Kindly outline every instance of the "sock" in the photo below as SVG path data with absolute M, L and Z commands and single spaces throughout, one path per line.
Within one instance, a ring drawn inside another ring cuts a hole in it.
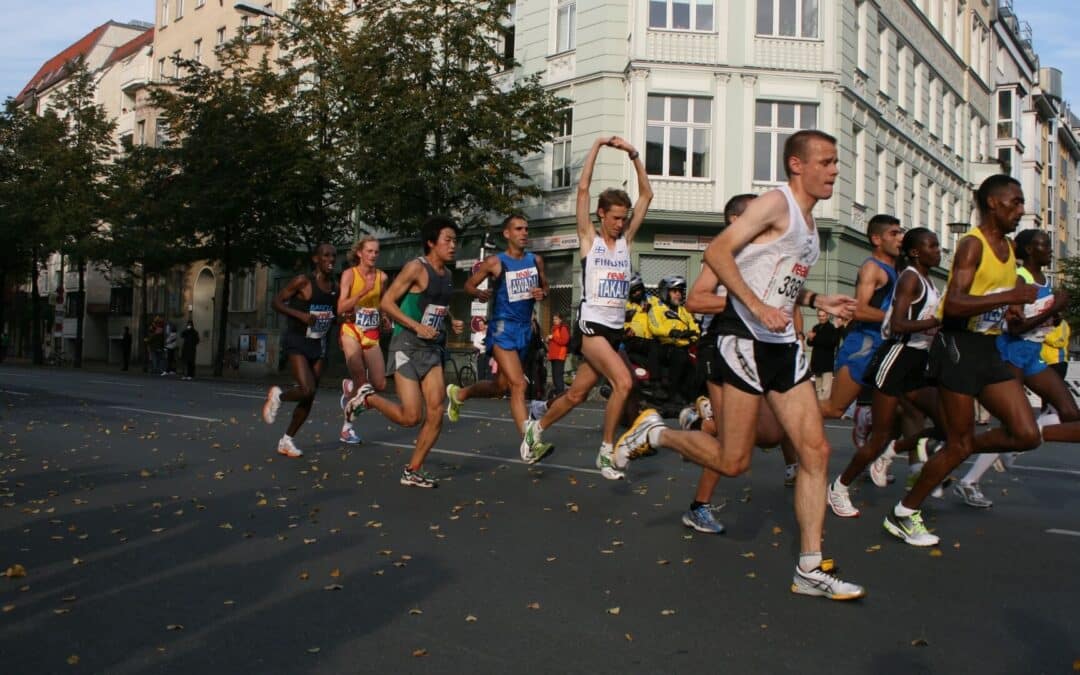
M 977 457 L 973 465 L 960 481 L 967 484 L 978 483 L 985 472 L 992 466 L 999 456 L 997 453 L 980 453 Z
M 293 437 L 287 434 L 284 434 L 281 440 L 290 442 L 293 441 Z
M 882 454 L 883 458 L 891 460 L 897 456 L 894 447 L 894 443 L 890 443 Z
M 420 465 L 414 465 L 411 463 L 407 464 L 407 469 L 412 472 L 418 471 L 420 467 Z
M 898 502 L 893 511 L 895 516 L 902 517 L 909 517 L 917 511 L 914 509 L 910 509 L 904 506 L 902 502 Z
M 838 492 L 847 493 L 850 487 L 844 484 L 843 484 L 840 475 L 835 480 L 833 484 L 833 490 Z
M 798 565 L 801 570 L 805 572 L 808 572 L 820 566 L 822 559 L 822 552 L 810 552 L 808 553 L 800 553 Z
M 915 474 L 920 473 L 923 467 L 923 462 L 917 462 L 909 465 L 909 474 Z
M 659 425 L 649 430 L 647 437 L 648 442 L 653 448 L 660 447 L 660 435 L 667 427 Z
M 692 511 L 702 506 L 708 505 L 710 503 L 708 502 L 692 501 L 690 505 L 690 510 Z
M 342 426 L 341 431 L 343 433 L 353 429 L 353 426 L 351 422 L 346 421 Z
M 610 455 L 613 451 L 613 444 L 609 442 L 603 442 L 600 447 L 600 453 Z

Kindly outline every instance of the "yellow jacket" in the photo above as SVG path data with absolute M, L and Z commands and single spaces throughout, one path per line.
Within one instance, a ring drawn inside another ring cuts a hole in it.
M 1071 335 L 1071 330 L 1067 321 L 1063 320 L 1056 328 L 1046 335 L 1040 353 L 1043 361 L 1049 365 L 1068 361 L 1068 346 Z
M 649 311 L 649 326 L 653 335 L 657 337 L 662 344 L 673 344 L 680 347 L 685 347 L 697 339 L 700 334 L 700 330 L 691 313 L 683 306 L 672 308 L 658 299 L 654 299 L 653 304 Z M 687 334 L 676 337 L 670 336 L 673 331 L 681 331 Z
M 634 303 L 628 300 L 626 303 L 626 313 L 630 318 L 625 325 L 625 329 L 628 333 L 632 333 L 636 337 L 646 339 L 651 339 L 654 337 L 650 329 L 648 314 L 651 303 L 651 299 L 646 297 L 642 303 Z

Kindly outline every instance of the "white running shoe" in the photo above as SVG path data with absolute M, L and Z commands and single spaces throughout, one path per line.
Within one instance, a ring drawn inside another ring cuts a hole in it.
M 626 469 L 630 461 L 648 453 L 652 448 L 649 439 L 649 432 L 658 427 L 665 427 L 663 419 L 655 409 L 649 408 L 640 413 L 628 429 L 616 441 L 612 457 L 614 468 L 621 471 Z
M 538 422 L 545 415 L 548 409 L 548 403 L 544 400 L 531 400 L 528 407 L 529 411 L 529 418 Z
M 596 461 L 596 466 L 600 470 L 602 477 L 608 480 L 620 480 L 625 478 L 625 473 L 616 469 L 614 466 L 613 448 L 602 445 L 598 453 Z
M 361 443 L 362 439 L 352 426 L 351 423 L 347 423 L 341 430 L 339 436 L 339 440 L 343 443 L 350 445 L 357 445 Z
M 277 453 L 290 458 L 297 458 L 303 456 L 303 452 L 296 446 L 291 438 L 286 437 L 282 437 L 279 441 L 277 448 Z
M 848 488 L 842 485 L 838 478 L 829 484 L 827 490 L 828 502 L 835 515 L 845 518 L 852 518 L 860 516 L 860 511 L 852 504 Z
M 530 419 L 525 421 L 524 433 L 523 438 L 519 447 L 519 452 L 522 460 L 532 464 L 532 459 L 542 446 L 541 431 L 538 421 Z
M 366 383 L 358 388 L 355 394 L 347 403 L 345 407 L 345 414 L 346 420 L 351 422 L 356 415 L 368 409 L 367 402 L 367 397 L 375 393 L 374 387 L 370 383 Z
M 874 485 L 878 487 L 886 487 L 888 483 L 888 476 L 891 465 L 895 456 L 894 448 L 895 444 L 895 440 L 889 442 L 884 451 L 871 464 L 869 468 L 869 474 Z
M 690 430 L 697 421 L 701 419 L 699 414 L 694 406 L 685 406 L 680 412 L 678 418 L 678 422 L 681 429 L 686 430 Z
M 269 424 L 273 424 L 280 408 L 282 391 L 280 387 L 275 385 L 269 388 L 266 400 L 262 409 L 262 417 L 265 423 Z
M 955 494 L 961 498 L 966 505 L 976 508 L 992 508 L 993 502 L 984 496 L 978 483 L 967 483 L 963 481 L 958 481 L 954 488 Z
M 904 517 L 896 515 L 894 509 L 890 509 L 883 523 L 884 530 L 911 545 L 919 547 L 936 546 L 939 542 L 939 537 L 929 532 L 922 520 L 921 511 L 916 510 L 909 516 Z
M 784 483 L 785 487 L 794 487 L 798 472 L 798 462 L 790 464 L 785 464 L 784 475 Z
M 864 597 L 867 593 L 863 587 L 853 583 L 844 581 L 839 578 L 839 570 L 831 559 L 824 559 L 819 566 L 807 572 L 796 566 L 791 589 L 793 593 L 827 598 L 833 600 L 852 600 Z

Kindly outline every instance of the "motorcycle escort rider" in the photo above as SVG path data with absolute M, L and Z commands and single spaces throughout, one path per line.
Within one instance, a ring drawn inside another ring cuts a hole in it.
M 700 330 L 692 315 L 683 305 L 686 297 L 687 283 L 685 277 L 673 275 L 662 278 L 658 288 L 658 295 L 649 311 L 649 327 L 652 334 L 659 340 L 660 360 L 667 365 L 667 381 L 670 393 L 684 401 L 693 401 L 699 393 L 700 379 L 695 372 L 690 355 L 690 345 L 700 337 Z

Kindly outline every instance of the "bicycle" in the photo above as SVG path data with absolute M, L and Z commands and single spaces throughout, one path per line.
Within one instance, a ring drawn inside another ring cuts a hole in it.
M 476 382 L 476 370 L 466 361 L 465 365 L 458 366 L 455 356 L 463 356 L 467 359 L 474 358 L 474 352 L 470 351 L 459 350 L 448 352 L 448 357 L 444 363 L 444 369 L 447 373 L 447 380 L 451 382 L 455 382 L 461 387 L 466 387 L 470 386 Z M 452 377 L 450 375 L 450 370 L 454 371 Z
M 61 350 L 54 350 L 45 360 L 46 365 L 61 367 L 67 366 L 71 364 L 71 359 Z

